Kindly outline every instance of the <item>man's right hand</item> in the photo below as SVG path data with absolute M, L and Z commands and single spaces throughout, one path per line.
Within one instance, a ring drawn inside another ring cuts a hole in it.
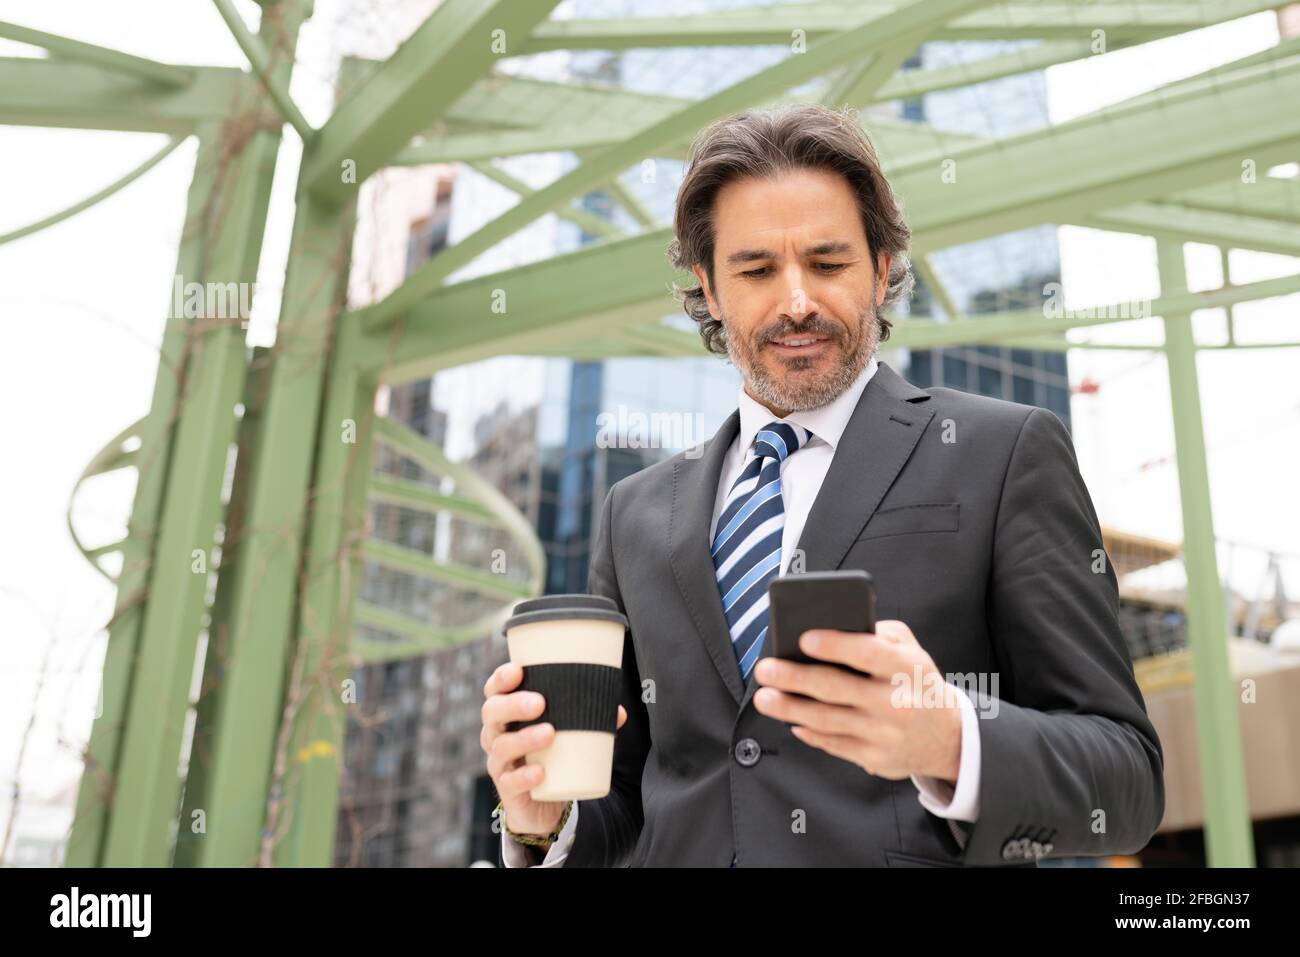
M 487 770 L 501 799 L 504 823 L 516 834 L 548 835 L 558 824 L 570 801 L 539 802 L 532 799 L 529 792 L 543 781 L 545 771 L 538 763 L 524 763 L 526 754 L 544 749 L 553 742 L 555 731 L 550 723 L 530 725 L 515 732 L 504 731 L 508 722 L 534 719 L 543 713 L 545 701 L 539 693 L 513 690 L 522 683 L 523 671 L 520 665 L 508 661 L 496 669 L 484 685 L 485 702 L 481 709 L 482 727 L 480 743 L 487 756 Z M 621 728 L 628 717 L 625 709 L 619 704 L 616 728 Z

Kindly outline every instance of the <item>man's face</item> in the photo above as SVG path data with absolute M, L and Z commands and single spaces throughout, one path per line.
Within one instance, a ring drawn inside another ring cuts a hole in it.
M 729 356 L 741 372 L 749 394 L 778 414 L 819 407 L 833 400 L 855 380 L 880 343 L 875 309 L 883 302 L 891 256 L 882 253 L 877 274 L 850 185 L 842 176 L 819 170 L 798 170 L 770 179 L 750 178 L 729 183 L 718 192 L 713 210 L 715 233 L 713 289 L 701 265 L 692 266 L 713 316 L 724 324 Z

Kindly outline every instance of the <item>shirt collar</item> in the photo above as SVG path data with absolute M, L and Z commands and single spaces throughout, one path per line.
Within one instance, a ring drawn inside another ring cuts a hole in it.
M 878 368 L 877 358 L 873 355 L 856 379 L 833 401 L 817 408 L 792 412 L 783 419 L 778 418 L 768 409 L 747 394 L 742 384 L 739 391 L 740 431 L 740 448 L 745 451 L 749 449 L 758 431 L 773 421 L 791 422 L 802 426 L 812 432 L 815 437 L 812 441 L 821 440 L 835 448 L 867 384 Z

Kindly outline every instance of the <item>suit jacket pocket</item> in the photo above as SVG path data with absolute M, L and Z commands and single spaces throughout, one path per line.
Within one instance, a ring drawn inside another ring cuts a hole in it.
M 959 525 L 959 503 L 919 503 L 878 510 L 870 519 L 859 537 L 858 541 L 875 538 L 897 535 L 932 532 L 957 532 Z
M 962 863 L 953 861 L 927 857 L 893 850 L 886 849 L 883 853 L 889 867 L 964 867 Z

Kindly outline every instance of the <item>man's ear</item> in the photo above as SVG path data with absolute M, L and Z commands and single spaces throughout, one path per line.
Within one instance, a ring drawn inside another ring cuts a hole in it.
M 692 264 L 691 269 L 704 293 L 709 310 L 713 319 L 719 320 L 719 311 L 708 284 L 706 275 L 700 264 Z
M 876 277 L 876 305 L 880 306 L 883 302 L 888 288 L 888 279 L 892 261 L 891 253 L 880 253 L 879 260 L 879 266 Z

